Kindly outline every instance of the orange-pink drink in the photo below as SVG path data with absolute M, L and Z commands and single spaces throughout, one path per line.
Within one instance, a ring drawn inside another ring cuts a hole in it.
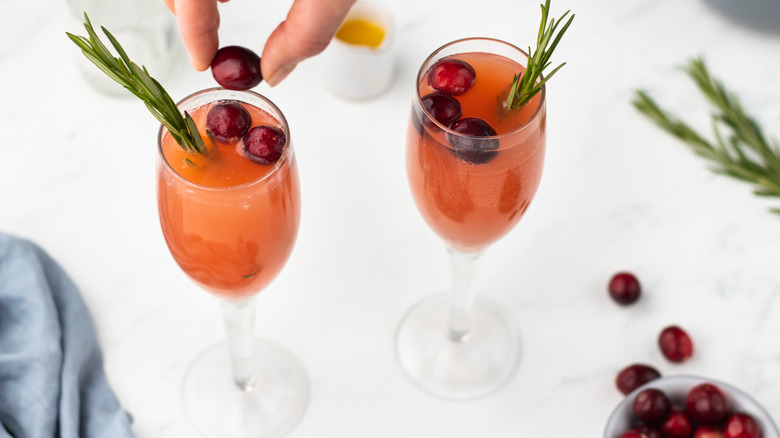
M 291 253 L 298 230 L 300 215 L 300 190 L 296 163 L 284 118 L 272 104 L 254 93 L 223 90 L 208 90 L 187 98 L 180 105 L 193 117 L 202 135 L 206 135 L 205 118 L 211 107 L 226 100 L 236 101 L 249 111 L 253 125 L 274 125 L 285 132 L 287 141 L 281 156 L 274 164 L 260 164 L 248 158 L 242 148 L 241 140 L 225 143 L 217 141 L 206 156 L 184 151 L 164 128 L 160 131 L 161 158 L 158 164 L 158 200 L 162 230 L 173 257 L 186 274 L 207 290 L 227 300 L 242 300 L 258 292 L 270 283 L 281 270 Z M 207 145 L 211 144 L 210 138 L 203 138 Z
M 478 137 L 477 146 L 489 145 L 485 152 L 459 150 L 457 137 L 464 137 L 434 120 L 422 103 L 424 97 L 436 91 L 428 83 L 428 70 L 437 59 L 431 59 L 423 65 L 418 76 L 417 91 L 407 136 L 407 173 L 414 199 L 427 224 L 454 249 L 464 252 L 476 252 L 499 239 L 515 226 L 528 207 L 537 189 L 541 177 L 545 150 L 546 120 L 544 90 L 521 108 L 509 111 L 502 106 L 515 73 L 524 71 L 524 67 L 515 59 L 497 54 L 481 52 L 447 54 L 444 59 L 459 59 L 471 65 L 476 73 L 476 80 L 465 93 L 455 96 L 462 108 L 462 118 L 480 118 L 494 128 L 496 135 L 489 137 Z M 507 50 L 525 56 L 522 51 L 506 44 Z

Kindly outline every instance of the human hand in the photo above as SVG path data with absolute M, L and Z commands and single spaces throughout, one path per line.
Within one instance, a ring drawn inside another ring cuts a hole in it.
M 286 78 L 301 61 L 321 53 L 327 46 L 349 10 L 356 0 L 294 0 L 286 19 L 272 32 L 266 43 L 261 56 L 261 69 L 263 77 L 269 85 L 274 86 Z M 218 39 L 218 31 L 220 22 L 217 3 L 229 0 L 164 0 L 169 9 L 175 14 L 179 23 L 180 34 L 193 66 L 200 71 L 207 70 L 219 46 Z

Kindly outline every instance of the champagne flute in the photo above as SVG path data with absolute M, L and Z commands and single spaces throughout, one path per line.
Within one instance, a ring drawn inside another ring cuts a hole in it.
M 288 125 L 281 111 L 269 99 L 250 91 L 235 91 L 216 88 L 200 91 L 182 100 L 177 107 L 190 114 L 201 132 L 206 132 L 205 121 L 209 109 L 224 103 L 239 104 L 251 115 L 251 125 L 273 126 L 283 132 L 285 141 L 281 154 L 275 162 L 260 164 L 250 159 L 243 149 L 241 141 L 216 141 L 204 155 L 190 153 L 179 147 L 168 131 L 162 126 L 158 138 L 157 189 L 160 220 L 165 240 L 177 264 L 196 284 L 220 299 L 228 341 L 213 346 L 200 355 L 188 370 L 183 387 L 183 401 L 190 418 L 199 430 L 209 437 L 264 438 L 281 436 L 293 428 L 305 411 L 310 392 L 307 374 L 297 358 L 280 345 L 254 337 L 254 314 L 256 295 L 274 279 L 284 266 L 294 246 L 300 219 L 300 193 L 298 172 Z
M 434 51 L 423 63 L 418 73 L 406 143 L 407 175 L 415 204 L 426 222 L 445 242 L 451 263 L 451 290 L 425 299 L 409 310 L 400 323 L 396 335 L 396 354 L 401 366 L 411 380 L 427 392 L 444 398 L 467 399 L 489 394 L 504 385 L 516 370 L 520 355 L 520 337 L 513 318 L 497 304 L 481 295 L 476 295 L 473 286 L 479 260 L 486 249 L 512 229 L 528 208 L 540 181 L 544 159 L 546 109 L 545 88 L 519 109 L 508 110 L 504 104 L 514 74 L 524 70 L 528 55 L 515 46 L 499 40 L 484 38 L 469 38 L 451 42 Z M 466 91 L 447 88 L 470 74 L 469 67 L 476 78 Z M 446 77 L 454 70 L 459 77 Z

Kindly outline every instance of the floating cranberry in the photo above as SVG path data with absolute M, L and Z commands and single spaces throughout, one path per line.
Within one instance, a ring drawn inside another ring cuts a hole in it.
M 259 84 L 262 80 L 262 76 L 260 68 L 260 57 L 252 51 L 240 46 L 226 46 L 218 50 L 211 64 L 211 71 L 214 78 L 222 87 L 234 90 L 247 90 Z
M 682 362 L 690 358 L 693 353 L 693 344 L 691 338 L 684 330 L 677 326 L 669 326 L 660 333 L 658 340 L 659 347 L 666 358 L 673 362 Z
M 687 410 L 694 422 L 702 424 L 716 424 L 721 422 L 727 418 L 730 410 L 730 404 L 729 400 L 723 391 L 715 385 L 708 383 L 703 383 L 694 387 L 688 392 L 685 402 Z
M 472 66 L 461 60 L 445 58 L 438 61 L 429 69 L 428 78 L 428 84 L 433 88 L 444 93 L 455 96 L 461 95 L 475 84 L 476 74 Z
M 445 127 L 449 127 L 461 117 L 462 111 L 459 101 L 453 97 L 442 93 L 436 92 L 424 96 L 421 100 L 423 106 L 433 118 Z
M 718 427 L 703 425 L 697 427 L 694 431 L 693 438 L 724 438 L 722 431 Z
M 667 438 L 690 438 L 693 432 L 693 424 L 690 418 L 683 408 L 678 406 L 674 406 L 669 414 L 663 422 L 660 427 L 664 437 Z
M 626 272 L 621 272 L 614 275 L 611 279 L 608 286 L 608 291 L 613 300 L 620 304 L 625 305 L 632 304 L 640 297 L 641 289 L 640 285 L 637 279 L 632 273 Z
M 496 131 L 484 120 L 477 118 L 463 118 L 454 123 L 451 127 L 452 130 L 463 135 L 456 135 L 448 132 L 447 136 L 448 140 L 454 149 L 454 154 L 461 159 L 472 164 L 483 164 L 488 162 L 494 158 L 497 153 L 499 145 L 498 139 L 494 138 L 483 138 L 497 135 Z
M 261 164 L 271 164 L 277 161 L 280 157 L 286 144 L 286 138 L 285 134 L 281 129 L 271 126 L 262 125 L 254 127 L 248 131 L 243 140 L 244 144 L 243 146 L 247 156 L 254 161 Z
M 639 393 L 634 400 L 634 412 L 636 417 L 641 421 L 648 424 L 655 424 L 661 422 L 669 414 L 671 407 L 671 402 L 667 395 L 662 391 L 654 388 L 649 388 Z
M 661 376 L 659 372 L 654 368 L 650 366 L 642 364 L 634 364 L 625 368 L 619 372 L 616 378 L 616 385 L 620 392 L 626 395 L 640 386 Z
M 222 142 L 232 142 L 237 140 L 244 136 L 251 126 L 251 117 L 247 110 L 239 103 L 232 101 L 226 101 L 213 106 L 209 111 L 206 118 L 206 127 L 215 139 Z
M 761 438 L 762 433 L 760 427 L 754 418 L 748 414 L 744 413 L 735 413 L 726 422 L 723 433 L 723 438 Z

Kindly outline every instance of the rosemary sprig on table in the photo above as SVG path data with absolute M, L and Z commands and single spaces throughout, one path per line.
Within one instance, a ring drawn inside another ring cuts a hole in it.
M 537 40 L 536 50 L 532 52 L 529 45 L 528 52 L 528 59 L 525 73 L 519 73 L 514 76 L 505 105 L 509 109 L 515 109 L 525 104 L 541 90 L 543 86 L 565 63 L 561 64 L 542 79 L 540 79 L 544 71 L 550 64 L 551 55 L 574 18 L 574 13 L 555 36 L 555 31 L 570 11 L 566 11 L 558 20 L 552 19 L 548 20 L 550 0 L 546 0 L 545 4 L 541 5 L 542 15 Z
M 636 108 L 669 133 L 689 146 L 693 152 L 711 162 L 713 171 L 753 184 L 755 194 L 759 196 L 780 197 L 780 146 L 776 139 L 771 143 L 764 135 L 760 126 L 743 109 L 736 95 L 725 88 L 721 82 L 711 76 L 704 62 L 700 57 L 690 61 L 685 70 L 716 110 L 712 115 L 713 128 L 715 139 L 714 143 L 705 139 L 689 126 L 660 108 L 644 90 L 637 90 L 633 102 Z M 771 208 L 772 212 L 780 214 L 780 208 Z M 724 136 L 723 127 L 727 128 L 730 132 Z
M 89 37 L 79 36 L 66 32 L 67 36 L 81 49 L 83 54 L 103 72 L 143 101 L 151 113 L 166 127 L 173 138 L 183 149 L 205 155 L 208 151 L 192 117 L 185 111 L 183 116 L 170 96 L 158 82 L 150 76 L 145 67 L 140 67 L 131 61 L 122 47 L 112 34 L 104 27 L 100 27 L 120 57 L 114 57 L 96 34 L 88 17 L 85 12 L 84 17 L 85 21 L 84 25 Z

